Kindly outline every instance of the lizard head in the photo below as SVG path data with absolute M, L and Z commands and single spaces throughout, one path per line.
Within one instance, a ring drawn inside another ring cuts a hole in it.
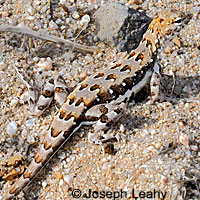
M 156 26 L 156 30 L 159 35 L 160 33 L 160 36 L 172 36 L 176 33 L 188 23 L 192 17 L 192 14 L 186 12 L 184 13 L 180 11 L 174 10 L 170 9 L 172 10 L 166 10 L 162 12 L 161 11 L 155 19 L 154 17 L 154 19 L 150 25 L 150 30 L 151 28 L 153 33 L 154 32 Z

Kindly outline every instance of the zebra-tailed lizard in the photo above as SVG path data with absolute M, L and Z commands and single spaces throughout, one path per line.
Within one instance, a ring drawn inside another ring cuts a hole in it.
M 160 44 L 169 36 L 171 36 L 180 29 L 182 25 L 188 22 L 191 16 L 175 11 L 169 11 L 161 12 L 158 17 L 155 17 L 150 24 L 138 47 L 117 62 L 113 63 L 108 67 L 93 74 L 78 84 L 74 90 L 68 96 L 64 81 L 60 76 L 55 79 L 51 79 L 45 87 L 43 93 L 37 102 L 37 94 L 31 85 L 24 81 L 28 88 L 30 94 L 29 111 L 32 115 L 41 115 L 44 110 L 48 107 L 54 96 L 58 101 L 58 105 L 62 105 L 55 115 L 38 152 L 23 175 L 16 181 L 3 199 L 4 200 L 12 199 L 15 196 L 26 186 L 30 183 L 30 182 L 54 154 L 68 139 L 75 132 L 79 129 L 81 125 L 92 125 L 92 129 L 89 134 L 88 139 L 91 143 L 99 144 L 117 136 L 107 135 L 100 136 L 98 132 L 108 129 L 122 114 L 125 106 L 145 85 L 150 83 L 152 97 L 154 101 L 158 98 L 159 86 L 159 65 L 155 63 L 156 55 Z M 22 79 L 24 78 L 19 74 Z

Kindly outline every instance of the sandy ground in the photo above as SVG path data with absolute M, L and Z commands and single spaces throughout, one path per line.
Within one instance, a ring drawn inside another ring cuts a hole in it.
M 79 189 L 83 194 L 92 191 L 94 196 L 89 199 L 95 199 L 100 194 L 94 191 L 110 192 L 106 198 L 115 199 L 112 195 L 121 195 L 121 190 L 134 191 L 136 197 L 140 195 L 146 199 L 192 199 L 200 199 L 200 100 L 200 70 L 199 66 L 200 60 L 200 5 L 197 1 L 179 1 L 169 0 L 149 1 L 129 1 L 133 8 L 145 10 L 150 17 L 155 16 L 161 10 L 169 8 L 175 8 L 184 12 L 189 11 L 194 15 L 189 23 L 180 33 L 177 40 L 166 45 L 165 49 L 161 54 L 161 64 L 163 68 L 162 87 L 166 100 L 152 105 L 146 103 L 146 101 L 129 106 L 123 118 L 119 121 L 111 132 L 118 132 L 124 140 L 120 143 L 113 143 L 116 151 L 115 155 L 101 154 L 101 147 L 90 144 L 87 139 L 88 128 L 83 128 L 79 130 L 64 148 L 60 150 L 57 154 L 24 193 L 20 193 L 17 199 L 39 199 L 43 200 L 68 199 L 73 199 L 73 189 Z M 67 8 L 58 3 L 44 0 L 22 1 L 0 1 L 0 25 L 10 24 L 14 25 L 23 24 L 37 31 L 41 29 L 46 33 L 57 35 L 72 40 L 77 37 L 76 41 L 82 44 L 108 48 L 107 53 L 90 54 L 68 51 L 64 46 L 29 38 L 24 35 L 0 32 L 0 151 L 0 199 L 28 165 L 37 150 L 41 140 L 47 129 L 55 112 L 55 108 L 51 107 L 40 118 L 30 119 L 27 115 L 26 106 L 21 103 L 27 88 L 21 82 L 13 67 L 13 59 L 17 60 L 19 68 L 23 67 L 29 79 L 34 79 L 37 88 L 41 88 L 45 81 L 57 73 L 62 74 L 72 88 L 86 76 L 117 58 L 113 55 L 114 47 L 109 47 L 98 40 L 94 20 L 94 13 L 100 4 L 104 4 L 108 1 L 94 1 L 94 5 L 89 1 L 73 0 L 67 1 Z M 53 64 L 53 69 L 42 70 L 37 67 L 40 58 L 51 57 Z M 90 14 L 90 21 L 86 29 L 79 34 L 84 25 L 82 17 Z M 8 131 L 9 122 L 17 123 L 17 132 Z M 173 80 L 171 71 L 175 73 L 176 85 L 172 94 Z M 121 199 L 126 199 L 123 192 Z M 127 1 L 120 1 L 126 5 Z

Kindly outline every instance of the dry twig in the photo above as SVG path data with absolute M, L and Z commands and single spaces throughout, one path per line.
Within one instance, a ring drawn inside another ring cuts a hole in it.
M 70 48 L 72 48 L 76 50 L 84 52 L 89 53 L 99 52 L 100 50 L 99 48 L 91 46 L 91 47 L 83 45 L 78 44 L 74 42 L 57 37 L 53 35 L 51 35 L 45 34 L 41 32 L 37 32 L 32 30 L 25 26 L 22 27 L 9 25 L 2 25 L 4 26 L 0 26 L 0 32 L 8 32 L 19 33 L 27 35 L 31 37 L 38 38 L 38 39 L 45 40 L 57 43 L 58 44 L 63 44 Z

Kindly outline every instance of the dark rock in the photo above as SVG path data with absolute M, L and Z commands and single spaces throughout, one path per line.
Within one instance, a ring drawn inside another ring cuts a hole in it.
M 146 31 L 152 19 L 147 16 L 144 12 L 140 12 L 124 5 L 120 3 L 115 2 L 111 2 L 101 7 L 97 10 L 96 15 L 97 23 L 99 27 L 98 36 L 102 42 L 103 41 L 108 42 L 115 46 L 119 52 L 121 52 L 125 51 L 129 52 L 137 47 L 143 35 Z

